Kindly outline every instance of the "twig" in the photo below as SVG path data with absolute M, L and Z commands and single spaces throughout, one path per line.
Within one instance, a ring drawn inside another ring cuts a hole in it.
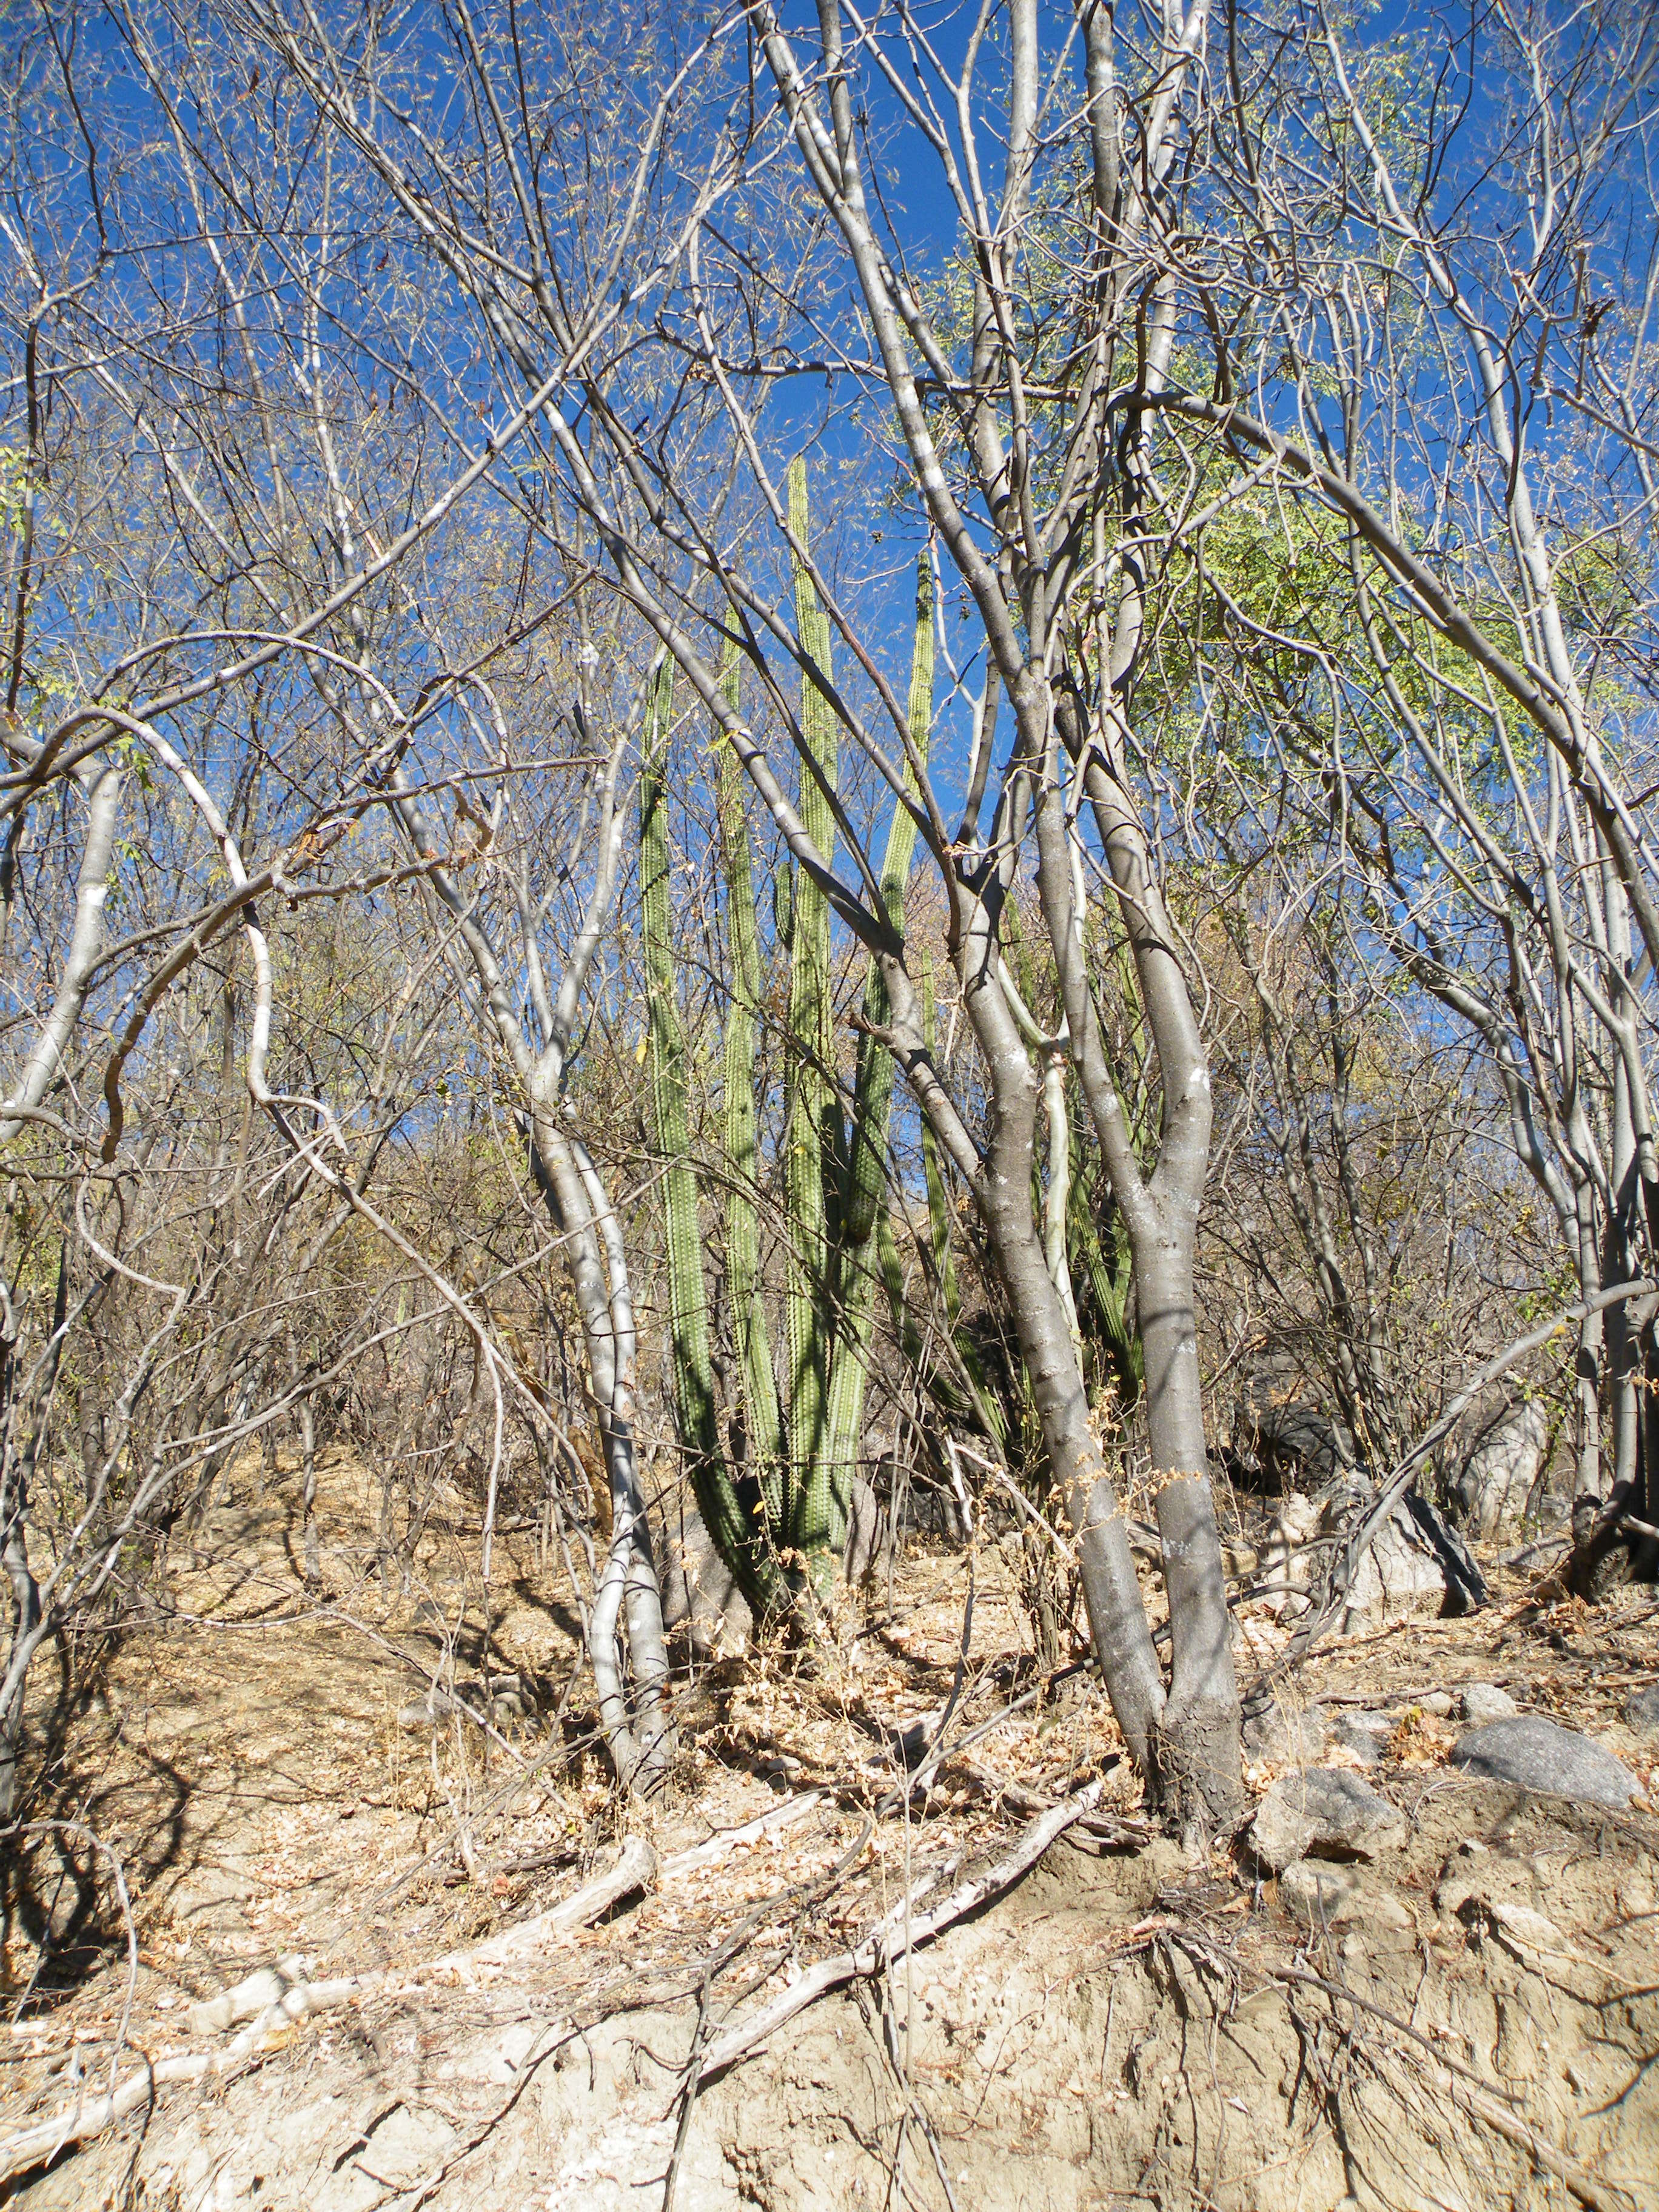
M 743 1826 L 718 1833 L 702 1844 L 690 1847 L 663 1861 L 659 1871 L 659 1880 L 665 1882 L 687 1872 L 716 1863 L 738 1845 L 757 1840 L 793 1824 L 827 1800 L 825 1792 L 815 1790 L 791 1796 Z
M 698 1985 L 698 2013 L 684 2077 L 678 2094 L 680 2112 L 665 2182 L 661 2212 L 671 2212 L 703 2069 L 703 2047 L 714 1983 L 746 1944 L 757 1928 L 775 1911 L 780 1899 L 775 1894 L 762 1899 L 705 1959 Z M 822 1793 L 812 1792 L 776 1808 L 742 1829 L 680 1855 L 668 1864 L 678 1869 L 709 1863 L 708 1854 L 720 1847 L 783 1825 L 782 1814 L 793 1819 L 822 1800 Z M 819 1905 L 851 1871 L 874 1831 L 874 1819 L 866 1819 L 862 1832 L 819 1884 L 813 1885 Z
M 83 2142 L 105 2132 L 152 2099 L 157 2087 L 179 2081 L 199 2081 L 211 2075 L 229 2077 L 288 2039 L 287 2022 L 278 2030 L 258 2021 L 221 2052 L 172 2054 L 145 2063 L 110 2093 L 88 2103 L 80 2100 L 40 2123 L 0 2142 L 0 2185 L 54 2158 L 69 2144 Z
M 697 2016 L 680 2099 L 680 2113 L 665 2180 L 661 2212 L 672 2212 L 683 2157 L 689 2134 L 702 2073 L 702 2053 L 711 1998 L 714 1973 L 712 1964 L 702 1978 L 699 1991 Z
M 422 1972 L 451 1970 L 466 1975 L 477 1969 L 501 1966 L 590 1923 L 625 1897 L 649 1887 L 658 1875 L 655 1852 L 646 1838 L 629 1837 L 609 1870 L 549 1910 L 516 1924 L 471 1948 L 447 1954 Z
M 497 2109 L 421 2185 L 404 2207 L 404 2212 L 419 2212 L 459 2165 L 487 2141 L 513 2110 L 544 2063 L 581 2031 L 567 2021 L 545 2028 L 517 2065 L 513 2088 Z
M 952 1746 L 937 1745 L 902 1784 L 889 1793 L 877 1806 L 878 1815 L 885 1817 L 899 1808 L 916 1789 L 927 1787 L 945 1761 L 957 1759 L 971 1745 L 995 1729 L 1017 1713 L 1039 1701 L 1044 1692 L 1041 1685 L 1006 1705 L 961 1736 Z
M 1534 2160 L 1553 2172 L 1593 2212 L 1636 2212 L 1634 2201 L 1623 2188 L 1602 2183 L 1528 2122 L 1510 2112 L 1489 2095 L 1462 2082 L 1449 2082 L 1449 2094 L 1461 2100 L 1475 2116 L 1528 2153 Z
M 952 1758 L 973 1785 L 1019 1813 L 1032 1816 L 1051 1810 L 1056 1801 L 1015 1780 L 1000 1776 L 973 1759 Z M 1126 1820 L 1110 1814 L 1093 1812 L 1084 1814 L 1076 1825 L 1091 1835 L 1108 1842 L 1124 1845 L 1144 1846 L 1155 1832 L 1152 1825 L 1144 1820 Z
M 307 1983 L 279 1965 L 258 1970 L 219 1996 L 194 2006 L 187 2017 L 192 2033 L 222 2033 L 245 2021 L 263 2017 L 268 2026 L 331 2010 L 441 1969 L 466 1974 L 477 1966 L 499 1966 L 591 1923 L 626 1895 L 716 1862 L 737 1846 L 792 1825 L 823 1801 L 816 1790 L 786 1801 L 756 1819 L 673 1856 L 659 1865 L 644 1838 L 629 1838 L 608 1871 L 543 1913 L 510 1927 L 470 1950 L 454 1953 L 399 1976 L 368 1975 Z

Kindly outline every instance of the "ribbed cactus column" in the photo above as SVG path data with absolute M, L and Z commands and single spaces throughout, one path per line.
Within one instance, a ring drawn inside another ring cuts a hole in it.
M 861 1428 L 872 1327 L 874 1293 L 880 1267 L 879 1227 L 886 1205 L 886 1152 L 895 1067 L 890 1053 L 866 1030 L 860 1036 L 836 1276 L 837 1310 L 821 1463 L 829 1496 L 830 1541 L 836 1552 L 843 1548 Z M 925 762 L 931 732 L 934 659 L 932 568 L 925 554 L 919 565 L 908 718 L 913 746 Z M 896 805 L 889 827 L 882 868 L 882 894 L 890 921 L 900 930 L 916 833 L 915 818 L 903 805 Z M 883 1028 L 890 1018 L 889 995 L 879 966 L 872 959 L 866 983 L 864 1012 L 866 1024 Z M 906 775 L 906 790 L 915 789 L 914 774 Z
M 782 1533 L 815 1586 L 826 1589 L 833 1577 L 835 1529 L 828 1478 L 822 1462 L 830 1340 L 826 1279 L 828 1249 L 826 1191 L 836 1174 L 840 1115 L 832 1077 L 835 1048 L 830 991 L 829 911 L 824 894 L 804 872 L 796 872 L 791 911 L 788 1098 L 786 1129 L 785 1185 L 790 1237 L 786 1294 L 788 1452 L 783 1499 Z M 837 773 L 836 723 L 830 702 L 811 676 L 802 674 L 800 722 L 806 756 L 800 767 L 799 812 L 825 862 L 832 861 L 837 833 L 826 788 L 835 790 Z M 830 627 L 807 568 L 797 552 L 793 556 L 798 636 L 809 660 L 825 679 L 830 676 Z M 796 546 L 804 550 L 811 540 L 806 461 L 798 456 L 788 471 L 788 520 Z
M 757 1205 L 759 1164 L 754 1072 L 763 978 L 751 854 L 741 769 L 728 742 L 716 739 L 715 785 L 731 974 L 724 1042 L 725 1134 L 727 1155 L 726 1247 L 727 1283 L 742 1379 L 750 1468 L 758 1480 L 767 1526 L 755 1533 L 771 1559 L 782 1515 L 784 1469 L 787 1449 L 761 1285 Z M 735 710 L 739 705 L 740 665 L 734 641 L 727 647 L 721 678 L 726 696 Z
M 666 817 L 665 775 L 672 702 L 672 665 L 665 659 L 653 678 L 649 696 L 639 782 L 641 888 L 647 1000 L 649 1090 L 655 1146 L 665 1164 L 662 1187 L 667 1231 L 669 1309 L 673 1395 L 690 1476 L 705 1526 L 758 1614 L 769 1609 L 778 1578 L 762 1532 L 750 1525 L 721 1452 L 713 1384 L 696 1179 L 690 1159 L 686 1041 L 679 1006 L 671 939 L 670 854 Z

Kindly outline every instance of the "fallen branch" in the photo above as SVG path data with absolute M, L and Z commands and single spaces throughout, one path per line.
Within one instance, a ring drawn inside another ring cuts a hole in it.
M 1056 1838 L 1091 1810 L 1102 1792 L 1098 1780 L 1033 1821 L 1006 1856 L 981 1875 L 963 1883 L 930 1912 L 916 1913 L 913 1909 L 934 1877 L 912 1889 L 854 1949 L 834 1955 L 806 1971 L 799 1980 L 712 2045 L 701 2057 L 698 2074 L 703 2081 L 755 2051 L 786 2024 L 829 1991 L 854 1980 L 884 1972 L 892 1956 L 925 1943 L 1013 1884 L 1039 1860 Z
M 763 1814 L 736 1828 L 719 1832 L 702 1844 L 687 1848 L 662 1862 L 658 1879 L 665 1882 L 682 1875 L 719 1862 L 738 1845 L 747 1844 L 791 1826 L 826 1801 L 827 1792 L 813 1790 L 787 1798 Z
M 477 1969 L 501 1966 L 589 1924 L 630 1893 L 648 1889 L 657 1876 L 657 1858 L 652 1845 L 642 1837 L 629 1837 L 609 1870 L 546 1911 L 513 1926 L 468 1950 L 450 1954 L 420 1972 L 453 1971 L 465 1976 Z
M 500 1932 L 470 1950 L 454 1953 L 393 1978 L 382 1973 L 307 1982 L 297 1956 L 258 1970 L 220 1996 L 191 2007 L 187 2017 L 190 2030 L 198 2035 L 222 2033 L 250 2019 L 270 2028 L 345 2006 L 365 1996 L 409 1984 L 428 1972 L 443 1971 L 465 1976 L 478 1966 L 501 1966 L 585 1927 L 632 1893 L 717 1863 L 736 1848 L 793 1825 L 824 1801 L 821 1791 L 793 1796 L 749 1822 L 659 1862 L 643 1838 L 629 1838 L 608 1870 L 544 1912 Z
M 1012 1778 L 1006 1778 L 964 1756 L 952 1759 L 971 1784 L 996 1802 L 1000 1802 L 1017 1812 L 1035 1816 L 1054 1809 L 1055 1800 Z M 1145 1846 L 1157 1831 L 1145 1820 L 1127 1820 L 1108 1813 L 1089 1812 L 1080 1816 L 1076 1825 L 1103 1842 L 1133 1847 Z
M 37 2166 L 46 2165 L 71 2143 L 80 2144 L 111 2129 L 133 2112 L 152 2101 L 157 2089 L 168 2084 L 234 2075 L 265 2052 L 280 2047 L 292 2036 L 292 2025 L 285 2020 L 273 2026 L 261 2020 L 219 2052 L 170 2054 L 146 2063 L 107 2094 L 89 2100 L 80 2098 L 43 2121 L 0 2142 L 0 2187 Z
M 196 2033 L 215 2033 L 252 2016 L 252 2023 L 222 2051 L 172 2054 L 148 2063 L 102 2098 L 78 2100 L 41 2123 L 0 2142 L 0 2184 L 57 2156 L 63 2148 L 100 2135 L 152 2100 L 159 2087 L 233 2074 L 261 2054 L 282 2047 L 306 2019 L 413 1982 L 422 1973 L 441 1969 L 466 1974 L 477 1966 L 497 1966 L 587 1925 L 624 1897 L 649 1885 L 657 1873 L 655 1853 L 643 1838 L 629 1838 L 608 1871 L 548 1911 L 467 1952 L 457 1953 L 405 1976 L 374 1974 L 308 1984 L 287 1970 L 298 1960 L 261 1970 L 216 1999 L 191 2008 L 189 2025 Z

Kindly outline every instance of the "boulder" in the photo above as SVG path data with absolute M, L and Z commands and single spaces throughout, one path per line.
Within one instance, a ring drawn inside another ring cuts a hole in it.
M 698 1659 L 742 1651 L 752 1639 L 754 1626 L 750 1607 L 713 1542 L 695 1504 L 688 1498 L 669 1508 L 659 1530 L 664 1627 L 671 1635 L 678 1632 Z M 872 1485 L 861 1476 L 854 1478 L 843 1565 L 845 1581 L 854 1589 L 870 1583 L 884 1572 L 891 1556 L 891 1534 L 888 1515 Z
M 854 1477 L 843 1567 L 847 1583 L 854 1589 L 872 1583 L 885 1572 L 893 1557 L 890 1517 L 874 1487 L 861 1477 Z
M 1461 1614 L 1486 1603 L 1486 1590 L 1478 1568 L 1465 1547 L 1427 1501 L 1413 1491 L 1400 1498 L 1358 1565 L 1338 1622 L 1338 1633 L 1370 1632 L 1404 1617 Z M 1374 1486 L 1359 1475 L 1341 1483 L 1327 1501 L 1321 1516 L 1321 1533 L 1340 1543 L 1364 1521 L 1376 1498 Z
M 1623 1809 L 1636 1787 L 1634 1778 L 1611 1753 L 1581 1734 L 1536 1716 L 1518 1716 L 1491 1723 L 1463 1736 L 1450 1754 L 1452 1763 L 1469 1772 L 1573 1801 Z
M 718 1552 L 696 1507 L 687 1500 L 682 1509 L 670 1511 L 661 1531 L 661 1581 L 664 1627 L 671 1635 L 678 1631 L 699 1659 L 744 1649 L 753 1633 L 751 1609 Z
M 1234 1423 L 1234 1455 L 1240 1468 L 1270 1496 L 1290 1489 L 1321 1488 L 1354 1460 L 1352 1438 L 1308 1393 L 1308 1385 L 1291 1358 L 1270 1353 L 1261 1359 L 1247 1380 Z
M 1474 1727 L 1480 1727 L 1517 1715 L 1520 1710 L 1514 1698 L 1503 1690 L 1489 1684 L 1474 1683 L 1466 1686 L 1462 1692 L 1462 1717 Z
M 1437 1617 L 1446 1598 L 1444 1576 L 1431 1550 L 1419 1540 L 1407 1518 L 1397 1508 L 1361 1560 L 1346 1598 L 1337 1630 L 1343 1634 L 1373 1631 L 1401 1616 Z M 1364 1510 L 1364 1502 L 1349 1495 L 1357 1486 L 1345 1486 L 1327 1508 L 1322 1524 L 1326 1534 L 1344 1533 Z
M 1521 1534 L 1528 1501 L 1549 1441 L 1549 1422 L 1543 1406 L 1529 1399 L 1504 1410 L 1484 1431 L 1449 1486 L 1449 1502 L 1458 1522 L 1480 1540 L 1490 1543 L 1509 1543 Z
M 1323 1757 L 1328 1739 L 1328 1719 L 1323 1709 L 1316 1704 L 1303 1708 L 1287 1707 L 1274 1699 L 1263 1711 L 1247 1718 L 1243 1730 L 1245 1750 L 1253 1759 L 1302 1768 Z
M 1626 1725 L 1635 1733 L 1641 1735 L 1659 1736 L 1659 1680 L 1632 1692 L 1624 1707 L 1624 1717 Z
M 1276 1871 L 1311 1853 L 1374 1857 L 1378 1851 L 1404 1844 L 1407 1825 L 1399 1810 L 1349 1771 L 1317 1767 L 1276 1782 L 1258 1807 L 1250 1832 L 1251 1847 L 1260 1862 Z
M 1376 1764 L 1397 1725 L 1392 1717 L 1385 1713 L 1371 1711 L 1344 1712 L 1336 1722 L 1334 1732 L 1337 1741 L 1351 1750 L 1367 1765 Z
M 1307 1547 L 1319 1530 L 1319 1509 L 1311 1499 L 1293 1492 L 1282 1498 L 1274 1523 L 1261 1553 L 1257 1580 L 1264 1586 L 1258 1601 L 1273 1616 L 1293 1621 L 1306 1612 L 1312 1562 Z

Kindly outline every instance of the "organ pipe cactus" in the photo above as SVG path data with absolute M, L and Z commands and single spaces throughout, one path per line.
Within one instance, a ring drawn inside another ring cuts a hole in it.
M 641 888 L 647 1001 L 649 1090 L 655 1146 L 664 1163 L 663 1192 L 667 1234 L 669 1316 L 673 1394 L 688 1470 L 705 1526 L 757 1615 L 775 1608 L 777 1571 L 763 1530 L 746 1511 L 721 1450 L 711 1360 L 696 1178 L 690 1158 L 686 1039 L 679 1007 L 671 940 L 670 856 L 666 827 L 665 767 L 672 718 L 672 667 L 665 659 L 653 680 L 649 700 L 639 782 Z M 752 1145 L 752 1088 L 749 1130 Z
M 878 965 L 872 959 L 866 980 L 854 1089 L 854 1109 L 836 1263 L 836 1333 L 825 1415 L 825 1430 L 814 1477 L 822 1485 L 830 1549 L 843 1549 L 856 1466 L 872 1328 L 874 1292 L 880 1268 L 879 1230 L 886 1209 L 888 1133 L 895 1070 L 890 1054 L 871 1032 L 886 1025 L 890 1014 L 887 989 Z M 918 568 L 915 635 L 908 708 L 910 738 L 917 757 L 926 761 L 932 725 L 934 648 L 931 565 L 924 555 Z M 882 895 L 890 921 L 900 930 L 916 833 L 915 817 L 901 802 L 890 822 L 882 870 Z M 906 793 L 915 789 L 913 775 L 906 774 Z
M 721 863 L 726 891 L 727 939 L 731 971 L 724 1042 L 725 1136 L 729 1180 L 726 1212 L 727 1285 L 740 1370 L 747 1458 L 757 1486 L 766 1528 L 774 1533 L 781 1528 L 787 1441 L 761 1285 L 757 1192 L 760 1164 L 754 1084 L 763 983 L 763 970 L 742 770 L 729 744 L 720 739 L 716 745 L 715 784 Z M 728 646 L 721 681 L 732 708 L 739 704 L 740 666 L 734 641 Z
M 738 1469 L 720 1452 L 695 1172 L 689 1159 L 688 1054 L 675 981 L 665 791 L 672 698 L 665 671 L 653 691 L 640 782 L 641 871 L 652 1108 L 666 1216 L 672 1388 L 689 1473 L 708 1531 L 760 1619 L 819 1611 L 832 1594 L 851 1512 L 878 1285 L 896 1291 L 898 1260 L 885 1198 L 894 1064 L 870 1032 L 888 1020 L 886 987 L 874 962 L 867 971 L 849 1129 L 836 1077 L 828 903 L 807 874 L 787 865 L 774 901 L 777 945 L 787 952 L 787 1080 L 781 1161 L 785 1220 L 784 1388 L 780 1391 L 763 1297 L 758 1204 L 762 1165 L 755 1084 L 764 973 L 742 771 L 729 743 L 716 739 L 714 777 L 729 969 L 723 1054 L 726 1276 L 743 1405 L 732 1434 Z M 834 857 L 838 756 L 829 627 L 806 560 L 811 519 L 804 462 L 788 475 L 797 629 L 802 653 L 800 817 L 822 854 Z M 948 1419 L 995 1419 L 972 1356 L 924 1355 L 913 1323 L 900 1336 Z M 934 651 L 932 568 L 924 557 L 918 575 L 908 719 L 914 750 L 925 760 L 931 734 Z M 900 804 L 889 826 L 881 878 L 888 914 L 900 928 L 916 835 L 915 816 Z M 944 1183 L 930 1134 L 924 1134 L 933 1241 L 952 1326 L 957 1306 Z M 736 640 L 728 644 L 721 678 L 728 702 L 739 703 Z
M 817 1583 L 844 1531 L 836 1528 L 828 1482 L 820 1462 L 830 1356 L 828 1195 L 837 1179 L 841 1114 L 834 1082 L 835 1057 L 828 902 L 821 887 L 802 870 L 794 877 L 790 915 L 789 1061 L 785 1140 L 785 1194 L 789 1231 L 786 1291 L 788 1457 L 784 1482 L 783 1520 L 789 1542 Z M 798 456 L 788 473 L 788 504 L 798 636 L 806 665 L 802 671 L 799 720 L 803 749 L 799 810 L 802 823 L 827 865 L 833 866 L 836 830 L 829 792 L 836 787 L 838 753 L 835 714 L 821 684 L 830 678 L 830 627 L 802 553 L 810 539 L 806 462 Z

